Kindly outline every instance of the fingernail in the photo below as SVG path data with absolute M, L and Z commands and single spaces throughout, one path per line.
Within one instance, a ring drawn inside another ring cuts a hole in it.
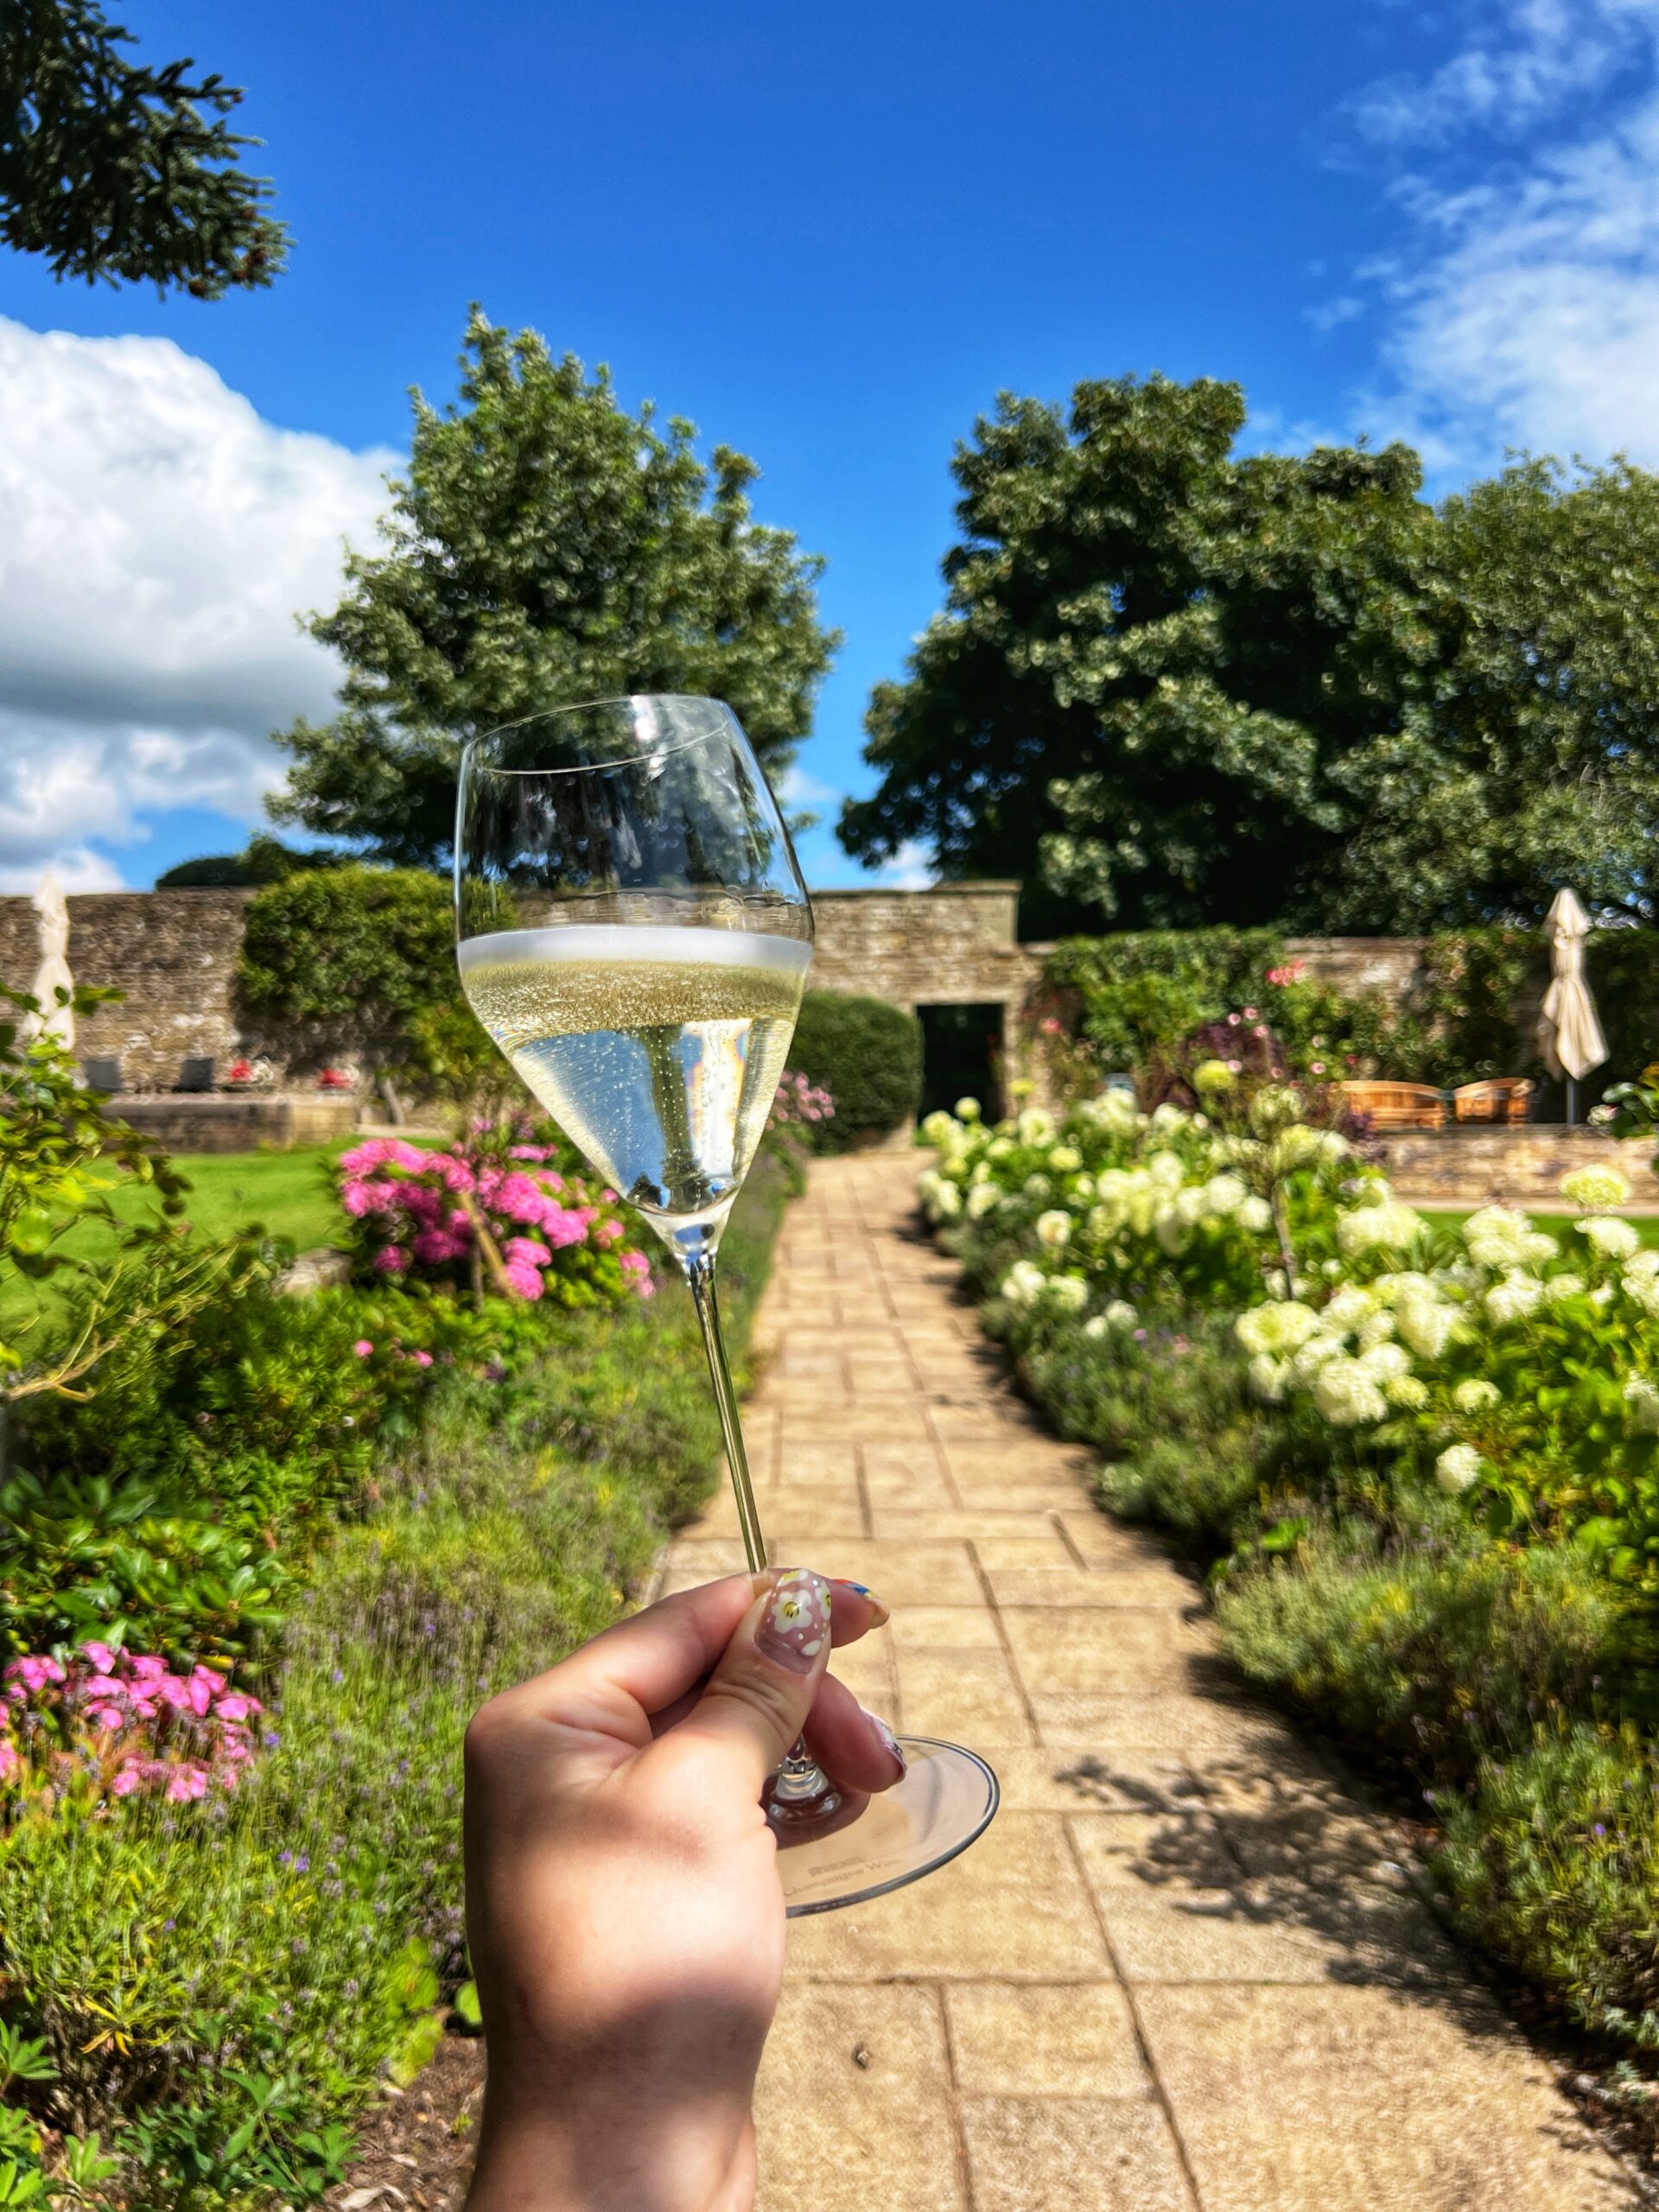
M 833 1586 L 849 1589 L 866 1600 L 877 1616 L 874 1625 L 879 1626 L 885 1624 L 890 1617 L 889 1607 L 868 1586 L 847 1578 L 836 1578 Z
M 789 1569 L 778 1576 L 755 1635 L 755 1648 L 772 1661 L 795 1673 L 808 1674 L 829 1643 L 831 1601 L 829 1583 L 810 1570 Z
M 868 1713 L 869 1718 L 883 1744 L 897 1763 L 900 1774 L 907 1773 L 907 1761 L 906 1754 L 888 1724 L 879 1715 Z

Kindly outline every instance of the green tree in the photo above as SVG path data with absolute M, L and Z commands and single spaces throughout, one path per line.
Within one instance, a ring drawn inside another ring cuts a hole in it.
M 6 0 L 0 10 L 0 238 L 16 251 L 43 254 L 56 276 L 181 287 L 200 299 L 267 284 L 284 262 L 288 233 L 269 213 L 270 181 L 249 176 L 238 166 L 239 149 L 261 142 L 232 133 L 224 119 L 244 96 L 214 73 L 194 79 L 188 58 L 156 69 L 133 63 L 118 50 L 132 35 L 106 19 L 95 0 Z
M 947 876 L 1020 874 L 1027 880 L 1027 926 L 1171 926 L 1272 921 L 1340 848 L 1349 814 L 1330 765 L 1379 727 L 1397 726 L 1400 698 L 1436 640 L 1420 574 L 1433 513 L 1418 497 L 1420 467 L 1409 449 L 1317 449 L 1305 458 L 1232 454 L 1245 410 L 1236 385 L 1152 378 L 1080 384 L 1069 410 L 1006 396 L 955 458 L 961 541 L 945 558 L 948 603 L 914 649 L 906 681 L 878 686 L 866 721 L 880 787 L 843 810 L 840 836 L 853 854 L 874 861 L 922 838 Z
M 620 407 L 606 370 L 589 378 L 574 356 L 556 361 L 534 332 L 511 336 L 474 311 L 466 335 L 460 404 L 438 411 L 416 392 L 410 461 L 383 524 L 384 550 L 350 557 L 343 601 L 310 627 L 346 664 L 340 715 L 325 727 L 300 722 L 280 738 L 295 756 L 288 785 L 270 802 L 275 818 L 361 842 L 379 859 L 433 865 L 451 843 L 456 753 L 467 735 L 561 702 L 626 693 L 676 691 L 717 695 L 733 704 L 768 768 L 780 769 L 810 723 L 813 696 L 840 638 L 819 626 L 815 587 L 823 563 L 798 550 L 793 534 L 753 522 L 747 494 L 756 465 L 722 445 L 706 467 L 693 451 L 694 426 L 677 417 L 660 430 L 649 404 L 636 418 Z
M 289 847 L 268 833 L 254 833 L 241 854 L 203 856 L 179 863 L 156 877 L 155 888 L 257 887 L 285 880 L 289 875 L 344 865 L 346 856 L 328 849 L 309 850 Z
M 1333 771 L 1356 826 L 1324 895 L 1327 925 L 1433 930 L 1489 918 L 1536 922 L 1561 884 L 1571 884 L 1591 906 L 1650 918 L 1655 839 L 1659 833 L 1659 478 L 1620 462 L 1571 474 L 1550 460 L 1526 460 L 1443 504 L 1435 555 L 1439 650 L 1427 686 L 1406 706 L 1398 731 L 1379 731 Z

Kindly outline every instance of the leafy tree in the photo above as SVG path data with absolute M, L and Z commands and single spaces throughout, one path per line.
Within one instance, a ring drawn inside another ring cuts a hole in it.
M 1185 926 L 1218 918 L 1246 925 L 1273 919 L 1341 846 L 1348 810 L 1330 766 L 1379 727 L 1397 726 L 1400 696 L 1436 641 L 1419 574 L 1433 513 L 1420 501 L 1417 457 L 1399 445 L 1380 453 L 1321 448 L 1301 459 L 1231 454 L 1245 410 L 1236 385 L 1150 378 L 1080 384 L 1069 410 L 1006 396 L 955 458 L 961 541 L 946 557 L 947 606 L 918 641 L 906 682 L 877 687 L 867 721 L 880 789 L 842 811 L 842 841 L 861 858 L 889 857 L 908 838 L 926 840 L 946 876 L 1020 873 L 1027 880 L 1027 925 Z
M 256 887 L 283 880 L 293 874 L 345 865 L 345 856 L 327 849 L 315 851 L 292 848 L 267 833 L 255 833 L 241 854 L 204 856 L 180 863 L 156 877 L 156 888 Z
M 344 600 L 310 627 L 346 664 L 340 715 L 322 728 L 302 721 L 280 738 L 295 756 L 288 786 L 270 803 L 275 818 L 360 842 L 379 859 L 430 866 L 450 848 L 457 750 L 467 735 L 551 706 L 610 695 L 676 690 L 721 696 L 737 710 L 766 765 L 780 769 L 810 721 L 812 699 L 840 638 L 819 626 L 814 586 L 823 563 L 798 551 L 793 534 L 753 523 L 746 491 L 759 473 L 751 460 L 721 445 L 706 467 L 693 452 L 694 427 L 677 417 L 660 430 L 649 404 L 635 418 L 620 407 L 605 369 L 590 379 L 574 356 L 556 361 L 533 332 L 511 336 L 474 311 L 465 336 L 460 404 L 438 411 L 416 393 L 410 462 L 382 525 L 385 550 L 349 558 Z
M 244 1004 L 256 1015 L 302 1033 L 320 1058 L 356 1047 L 377 1064 L 402 1052 L 410 1021 L 423 1009 L 448 1003 L 457 996 L 451 899 L 448 884 L 426 871 L 346 866 L 292 874 L 260 889 L 247 905 L 238 982 Z
M 1323 897 L 1327 925 L 1431 929 L 1490 917 L 1538 921 L 1560 884 L 1572 884 L 1592 906 L 1652 916 L 1652 855 L 1659 829 L 1659 478 L 1620 462 L 1570 475 L 1549 460 L 1526 460 L 1443 504 L 1435 551 L 1439 652 L 1421 695 L 1408 702 L 1397 731 L 1380 731 L 1332 770 L 1356 826 Z
M 194 79 L 189 59 L 154 69 L 132 62 L 118 50 L 132 35 L 106 19 L 95 0 L 8 0 L 0 11 L 0 238 L 17 251 L 44 254 L 55 276 L 182 287 L 199 299 L 268 284 L 286 257 L 287 231 L 267 213 L 272 187 L 241 171 L 238 149 L 260 142 L 232 133 L 224 119 L 244 96 L 214 73 Z

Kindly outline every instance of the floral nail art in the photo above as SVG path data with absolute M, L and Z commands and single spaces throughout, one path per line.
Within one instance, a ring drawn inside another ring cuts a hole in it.
M 755 1636 L 756 1648 L 772 1661 L 798 1673 L 810 1672 L 818 1655 L 827 1648 L 830 1637 L 830 1599 L 829 1586 L 823 1579 L 808 1570 L 795 1569 L 782 1573 L 772 1591 L 770 1601 Z

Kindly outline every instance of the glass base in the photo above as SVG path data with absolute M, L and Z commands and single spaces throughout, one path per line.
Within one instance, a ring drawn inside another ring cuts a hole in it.
M 905 1777 L 890 1789 L 872 1796 L 834 1789 L 821 1799 L 800 1802 L 769 1796 L 766 1813 L 780 1848 L 779 1861 L 788 1916 L 796 1917 L 859 1904 L 903 1886 L 948 1863 L 977 1839 L 998 1809 L 999 1785 L 992 1769 L 973 1751 L 931 1738 L 899 1738 L 908 1764 Z

